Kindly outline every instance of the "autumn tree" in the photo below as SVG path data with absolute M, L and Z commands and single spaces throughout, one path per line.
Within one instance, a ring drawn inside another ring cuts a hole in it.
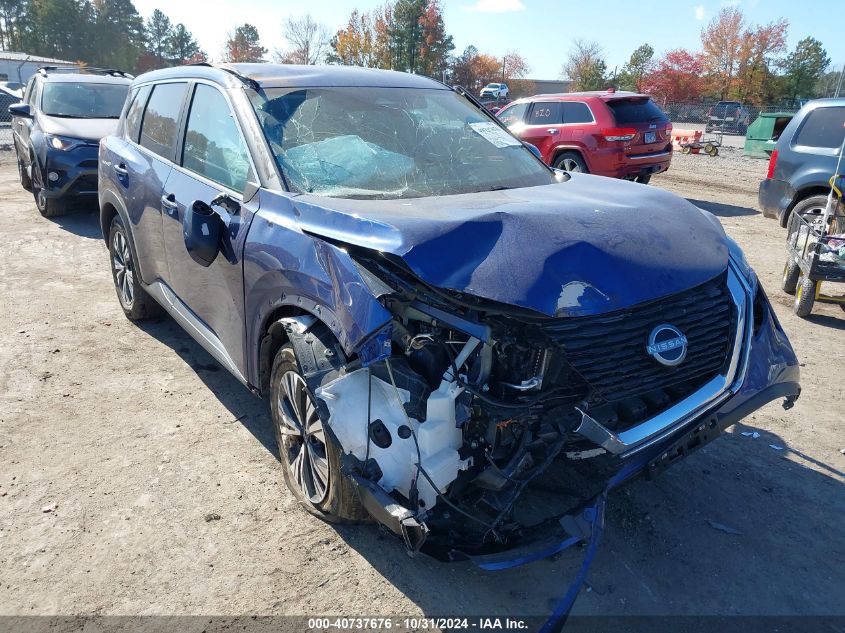
M 454 49 L 452 37 L 445 32 L 445 25 L 439 0 L 428 0 L 424 5 L 423 11 L 419 19 L 420 23 L 420 40 L 418 49 L 419 61 L 418 72 L 428 76 L 442 78 L 446 70 L 450 52 Z
M 346 27 L 338 31 L 331 42 L 332 51 L 328 54 L 327 59 L 330 63 L 387 69 L 391 67 L 392 60 L 390 50 L 389 26 L 392 21 L 392 7 L 389 3 L 364 14 L 353 9 Z
M 173 27 L 170 19 L 160 9 L 155 9 L 152 15 L 147 21 L 145 25 L 145 33 L 147 50 L 154 60 L 154 68 L 162 68 L 165 64 L 165 60 L 168 49 L 169 42 L 173 34 Z
M 244 62 L 248 63 L 253 62 L 264 62 L 264 57 L 267 53 L 267 49 L 260 45 L 260 40 L 258 31 L 256 27 L 247 23 L 236 28 L 234 32 L 230 33 L 225 46 L 224 55 L 224 60 L 233 63 Z
M 623 90 L 642 92 L 645 79 L 654 67 L 654 49 L 648 44 L 643 44 L 636 49 L 623 67 L 617 78 L 618 87 Z
M 704 65 L 701 54 L 691 52 L 685 49 L 676 49 L 668 52 L 659 59 L 653 71 L 644 78 L 642 88 L 646 92 L 663 102 L 690 102 L 699 100 L 705 91 L 707 84 L 707 80 L 704 75 Z
M 740 50 L 740 60 L 737 71 L 736 87 L 733 94 L 740 100 L 759 104 L 772 97 L 774 69 L 777 64 L 775 58 L 786 50 L 786 35 L 788 22 L 782 19 L 746 30 Z
M 284 37 L 290 45 L 289 49 L 281 51 L 277 49 L 274 56 L 279 63 L 313 65 L 323 62 L 330 49 L 331 38 L 328 29 L 323 25 L 315 21 L 309 13 L 298 19 L 289 16 L 283 27 Z
M 807 37 L 798 42 L 794 50 L 785 58 L 781 65 L 784 77 L 786 96 L 791 99 L 805 98 L 817 96 L 816 89 L 825 72 L 830 64 L 830 60 L 824 47 L 819 41 L 812 37 Z M 818 93 L 820 97 L 827 94 Z
M 722 7 L 719 12 L 701 32 L 702 54 L 702 60 L 705 70 L 711 79 L 713 90 L 722 100 L 726 99 L 733 89 L 740 64 L 741 50 L 743 43 L 743 36 L 746 24 L 741 10 L 733 6 Z
M 451 62 L 450 77 L 450 82 L 463 87 L 477 94 L 484 85 L 493 81 L 498 81 L 501 77 L 501 71 L 502 65 L 499 59 L 490 55 L 480 53 L 475 46 L 470 45 L 456 58 Z
M 576 39 L 562 68 L 562 75 L 571 80 L 573 90 L 599 90 L 607 87 L 607 80 L 606 75 L 607 67 L 603 57 L 604 53 L 600 43 Z

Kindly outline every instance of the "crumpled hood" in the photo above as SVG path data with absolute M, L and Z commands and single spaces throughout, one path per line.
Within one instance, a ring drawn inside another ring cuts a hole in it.
M 40 124 L 45 133 L 86 140 L 96 143 L 101 139 L 116 132 L 118 124 L 118 119 L 80 119 L 53 117 L 41 115 Z
M 530 309 L 552 316 L 577 316 L 609 312 L 675 293 L 712 279 L 727 267 L 728 253 L 725 234 L 717 220 L 678 196 L 652 187 L 597 176 L 575 175 L 567 182 L 545 186 L 472 194 L 400 200 L 347 200 L 308 195 L 295 196 L 292 201 L 303 231 L 400 256 L 419 277 L 431 285 Z

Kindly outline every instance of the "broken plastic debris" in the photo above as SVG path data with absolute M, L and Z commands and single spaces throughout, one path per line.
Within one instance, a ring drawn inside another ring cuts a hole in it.
M 719 531 L 729 534 L 738 535 L 742 535 L 742 532 L 736 529 L 714 521 L 708 519 L 708 524 L 713 528 Z
M 769 447 L 775 450 L 780 451 L 784 450 L 784 447 L 776 444 L 770 444 Z
M 741 435 L 746 437 L 750 437 L 754 439 L 756 439 L 760 437 L 760 433 L 756 432 L 742 432 Z

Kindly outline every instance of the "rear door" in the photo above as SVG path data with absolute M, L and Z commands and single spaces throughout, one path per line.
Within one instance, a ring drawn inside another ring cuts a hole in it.
M 135 95 L 126 116 L 124 139 L 112 148 L 108 169 L 114 172 L 111 178 L 117 185 L 128 214 L 142 278 L 148 284 L 160 279 L 168 281 L 169 274 L 162 232 L 162 214 L 164 185 L 170 175 L 175 154 L 179 123 L 187 92 L 188 83 L 183 81 L 141 86 Z
M 562 103 L 558 101 L 535 101 L 528 112 L 524 127 L 519 135 L 521 139 L 538 147 L 545 161 L 549 163 L 554 153 L 555 147 L 563 140 L 569 140 L 563 137 Z
M 179 298 L 219 339 L 228 355 L 243 373 L 243 327 L 244 321 L 242 260 L 243 244 L 251 218 L 256 209 L 243 196 L 248 181 L 255 179 L 251 158 L 238 121 L 235 116 L 228 96 L 216 86 L 199 82 L 193 85 L 179 145 L 177 163 L 166 183 L 164 197 L 168 202 L 163 219 L 163 231 L 170 275 L 169 284 Z M 186 247 L 184 222 L 187 209 L 208 204 L 221 219 L 224 227 L 218 255 L 209 266 L 203 266 L 191 257 Z M 229 197 L 221 204 L 211 204 L 222 196 Z
M 19 156 L 23 159 L 25 164 L 29 165 L 29 141 L 31 128 L 33 124 L 33 120 L 20 117 L 13 117 L 12 124 L 13 137 Z M 33 76 L 27 85 L 23 98 L 25 103 L 29 105 L 34 116 L 35 114 L 35 107 L 38 88 L 36 77 Z
M 622 130 L 632 130 L 635 136 L 626 145 L 626 155 L 633 156 L 662 153 L 671 150 L 668 146 L 671 142 L 671 125 L 666 114 L 650 99 L 646 97 L 629 99 L 609 99 L 606 103 L 616 123 L 616 127 Z

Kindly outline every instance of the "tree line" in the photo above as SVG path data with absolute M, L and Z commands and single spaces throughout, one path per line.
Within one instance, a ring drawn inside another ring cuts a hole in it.
M 664 102 L 695 102 L 707 100 L 735 100 L 754 105 L 773 104 L 795 105 L 799 100 L 833 95 L 840 73 L 830 69 L 830 60 L 822 43 L 809 36 L 798 42 L 790 52 L 786 45 L 788 22 L 783 19 L 760 25 L 750 25 L 739 7 L 724 7 L 701 31 L 701 49 L 697 51 L 680 48 L 668 51 L 658 58 L 649 43 L 637 48 L 619 72 L 609 72 L 600 43 L 576 39 L 561 72 L 573 81 L 573 90 L 595 90 L 610 87 L 649 93 Z

